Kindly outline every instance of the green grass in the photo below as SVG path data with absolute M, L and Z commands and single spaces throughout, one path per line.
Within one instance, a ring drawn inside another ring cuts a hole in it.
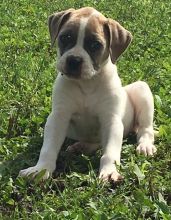
M 171 220 L 171 214 L 171 28 L 171 0 L 156 1 L 152 0 L 127 0 L 92 1 L 72 0 L 61 1 L 5 0 L 1 0 L 1 15 L 0 24 L 1 28 L 0 37 L 0 57 L 1 61 L 0 76 L 0 219 L 42 219 L 97 220 L 118 219 L 123 220 L 158 219 Z M 35 164 L 37 160 L 42 143 L 43 130 L 45 122 L 51 108 L 51 95 L 52 85 L 56 75 L 55 63 L 56 59 L 56 49 L 51 50 L 47 22 L 48 16 L 55 11 L 60 11 L 71 7 L 78 8 L 84 6 L 93 6 L 109 17 L 116 19 L 125 27 L 132 32 L 134 39 L 127 52 L 119 60 L 118 69 L 124 85 L 139 79 L 146 81 L 150 86 L 154 95 L 155 103 L 155 114 L 154 127 L 160 132 L 155 142 L 159 152 L 152 159 L 136 155 L 135 150 L 136 143 L 130 138 L 124 141 L 122 153 L 122 165 L 120 170 L 125 180 L 119 184 L 111 184 L 104 185 L 97 180 L 99 161 L 101 151 L 89 157 L 81 156 L 75 156 L 71 158 L 66 154 L 65 149 L 70 140 L 66 140 L 61 152 L 57 163 L 56 178 L 50 179 L 44 183 L 40 182 L 39 177 L 33 182 L 17 177 L 19 170 Z

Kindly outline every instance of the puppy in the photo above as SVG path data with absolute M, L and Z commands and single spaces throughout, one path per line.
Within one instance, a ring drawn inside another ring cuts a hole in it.
M 124 87 L 122 87 L 120 79 L 117 73 L 116 62 L 119 56 L 126 50 L 132 39 L 132 35 L 117 22 L 104 16 L 96 10 L 90 7 L 86 7 L 77 10 L 71 9 L 54 14 L 49 17 L 49 29 L 52 46 L 57 40 L 58 48 L 58 57 L 57 61 L 58 75 L 54 85 L 52 99 L 52 111 L 47 120 L 45 127 L 43 144 L 37 164 L 33 167 L 28 168 L 20 171 L 21 176 L 35 175 L 42 170 L 46 170 L 43 178 L 47 179 L 55 169 L 58 154 L 66 136 L 79 141 L 73 145 L 68 147 L 68 151 L 81 151 L 84 153 L 90 153 L 98 148 L 100 142 L 104 152 L 100 160 L 99 178 L 105 181 L 110 180 L 116 181 L 122 178 L 118 172 L 115 165 L 120 163 L 121 149 L 123 137 L 127 136 L 129 132 L 136 131 L 138 144 L 137 151 L 146 155 L 152 155 L 157 151 L 154 145 L 153 116 L 154 110 L 153 97 L 148 85 L 144 82 L 138 81 Z

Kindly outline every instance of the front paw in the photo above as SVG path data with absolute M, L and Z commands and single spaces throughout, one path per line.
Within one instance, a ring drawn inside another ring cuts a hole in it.
M 42 179 L 45 180 L 49 178 L 52 174 L 55 169 L 55 168 L 50 167 L 50 166 L 45 165 L 47 164 L 37 164 L 36 166 L 30 167 L 26 169 L 22 170 L 19 172 L 19 176 L 24 176 L 22 177 L 26 176 L 30 178 L 32 178 L 36 177 L 37 174 L 44 170 L 45 170 L 44 175 L 43 173 Z
M 143 154 L 147 156 L 147 155 L 150 156 L 154 155 L 155 154 L 157 150 L 155 146 L 153 144 L 146 142 L 148 143 L 144 142 L 146 143 L 140 143 L 136 149 L 136 150 L 139 154 Z
M 111 165 L 108 165 L 104 167 L 103 166 L 100 170 L 99 178 L 103 181 L 105 182 L 109 181 L 112 181 L 117 182 L 122 180 L 123 178 L 124 177 L 120 175 L 117 170 L 114 164 L 109 164 Z

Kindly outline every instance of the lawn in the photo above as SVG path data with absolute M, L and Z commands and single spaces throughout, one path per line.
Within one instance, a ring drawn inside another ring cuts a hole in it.
M 171 215 L 171 25 L 171 0 L 140 0 L 130 1 L 120 0 L 112 1 L 96 0 L 92 1 L 72 0 L 61 1 L 57 0 L 38 1 L 28 0 L 2 0 L 0 9 L 1 17 L 0 24 L 1 28 L 0 35 L 0 157 L 0 220 L 18 219 L 77 220 L 125 220 L 158 219 L 171 220 Z M 124 177 L 123 182 L 116 184 L 112 183 L 104 184 L 100 183 L 97 177 L 101 150 L 89 157 L 83 155 L 70 157 L 65 150 L 71 140 L 66 139 L 57 162 L 57 167 L 54 177 L 42 183 L 39 175 L 33 182 L 17 176 L 20 170 L 36 163 L 42 145 L 44 124 L 51 109 L 51 95 L 52 87 L 56 74 L 56 48 L 51 49 L 47 23 L 47 17 L 55 11 L 59 11 L 69 8 L 79 8 L 83 6 L 94 6 L 105 15 L 118 21 L 133 34 L 133 42 L 127 51 L 118 62 L 118 69 L 124 85 L 137 80 L 144 80 L 149 84 L 153 93 L 155 102 L 155 111 L 154 126 L 158 133 L 155 142 L 158 152 L 153 158 L 148 158 L 135 154 L 136 143 L 133 136 L 123 141 L 122 158 L 120 171 Z

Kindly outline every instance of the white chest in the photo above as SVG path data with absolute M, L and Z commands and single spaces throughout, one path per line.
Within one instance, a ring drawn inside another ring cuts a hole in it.
M 100 126 L 99 120 L 96 112 L 96 108 L 95 108 L 97 100 L 94 100 L 94 97 L 87 97 L 83 99 L 81 105 L 79 105 L 78 111 L 74 113 L 71 118 L 69 127 L 68 134 L 69 137 L 77 140 L 84 141 L 99 142 Z

